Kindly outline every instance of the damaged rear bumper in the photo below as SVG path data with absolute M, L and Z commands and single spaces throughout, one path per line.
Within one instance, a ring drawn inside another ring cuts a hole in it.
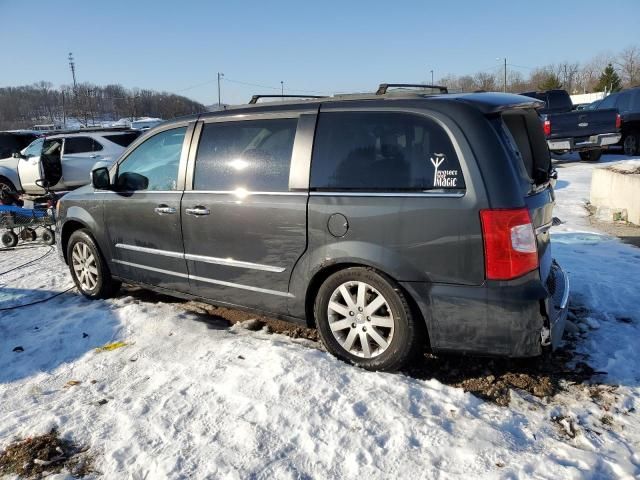
M 561 342 L 567 317 L 570 288 L 568 277 L 557 262 L 553 261 L 546 283 L 540 282 L 540 273 L 536 270 L 515 280 L 486 282 L 481 286 L 468 286 L 437 284 L 429 284 L 421 282 L 401 282 L 402 286 L 413 297 L 422 313 L 427 325 L 431 347 L 434 352 L 454 352 L 517 358 L 539 356 L 546 347 L 556 348 Z
M 545 302 L 549 325 L 544 327 L 541 333 L 541 341 L 543 346 L 551 346 L 554 350 L 558 346 L 562 338 L 566 323 L 568 311 L 568 303 L 570 291 L 569 277 L 562 269 L 558 263 L 554 260 L 552 266 L 551 271 L 547 280 L 547 288 L 550 295 Z

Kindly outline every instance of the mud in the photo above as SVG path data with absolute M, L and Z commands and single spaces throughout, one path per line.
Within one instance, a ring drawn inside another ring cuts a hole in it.
M 74 477 L 79 478 L 95 472 L 93 468 L 93 457 L 84 449 L 67 440 L 60 438 L 56 430 L 52 430 L 46 434 L 15 441 L 4 448 L 0 453 L 0 475 L 16 475 L 22 478 L 40 479 L 53 473 L 59 473 L 64 469 Z

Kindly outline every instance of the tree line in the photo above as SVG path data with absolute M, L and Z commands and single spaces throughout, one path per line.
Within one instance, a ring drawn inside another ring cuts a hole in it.
M 583 64 L 568 61 L 532 68 L 507 64 L 506 91 L 514 93 L 562 88 L 573 94 L 607 91 L 609 92 L 640 85 L 640 46 L 632 45 L 617 53 L 603 53 L 595 56 Z M 439 84 L 446 86 L 452 91 L 502 91 L 505 85 L 504 67 L 497 64 L 495 69 L 460 76 L 449 74 L 439 79 Z M 528 71 L 527 75 L 522 74 L 523 69 Z
M 37 124 L 47 124 L 62 123 L 71 119 L 86 125 L 94 125 L 103 122 L 117 121 L 122 118 L 132 119 L 145 116 L 169 119 L 179 116 L 207 111 L 205 106 L 186 97 L 166 92 L 159 92 L 138 88 L 128 89 L 119 84 L 102 86 L 86 83 L 79 84 L 75 87 L 66 85 L 56 89 L 50 82 L 41 81 L 32 85 L 0 88 L 0 130 L 26 128 L 30 128 Z

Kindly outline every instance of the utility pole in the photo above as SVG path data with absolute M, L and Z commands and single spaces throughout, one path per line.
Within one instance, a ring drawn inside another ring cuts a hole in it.
M 284 82 L 282 81 L 280 81 L 281 85 L 281 96 L 284 97 Z
M 66 91 L 62 90 L 62 108 L 63 124 L 63 128 L 67 129 L 66 128 L 66 121 L 65 96 L 65 92 Z
M 217 74 L 217 78 L 218 98 L 218 106 L 220 110 L 221 108 L 221 78 L 225 77 L 224 76 L 224 73 L 218 72 Z
M 68 56 L 69 64 L 71 70 L 73 81 L 74 89 L 74 93 L 78 85 L 77 84 L 75 70 L 75 64 L 72 52 L 70 52 Z
M 507 88 L 507 59 L 505 56 L 504 61 L 504 77 L 503 92 L 505 92 L 506 94 Z
M 431 85 L 434 85 L 434 70 L 432 70 L 434 69 L 430 70 L 431 76 Z

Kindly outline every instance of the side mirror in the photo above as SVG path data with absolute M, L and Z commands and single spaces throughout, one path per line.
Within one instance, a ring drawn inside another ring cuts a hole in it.
M 133 172 L 124 172 L 118 176 L 116 184 L 119 191 L 132 191 L 145 190 L 148 188 L 149 180 L 146 176 Z
M 100 190 L 105 190 L 109 189 L 110 185 L 109 170 L 105 167 L 101 167 L 95 169 L 91 171 L 91 182 L 94 188 Z
M 18 152 L 14 152 L 12 155 L 13 158 L 18 159 L 24 159 L 27 157 Z

